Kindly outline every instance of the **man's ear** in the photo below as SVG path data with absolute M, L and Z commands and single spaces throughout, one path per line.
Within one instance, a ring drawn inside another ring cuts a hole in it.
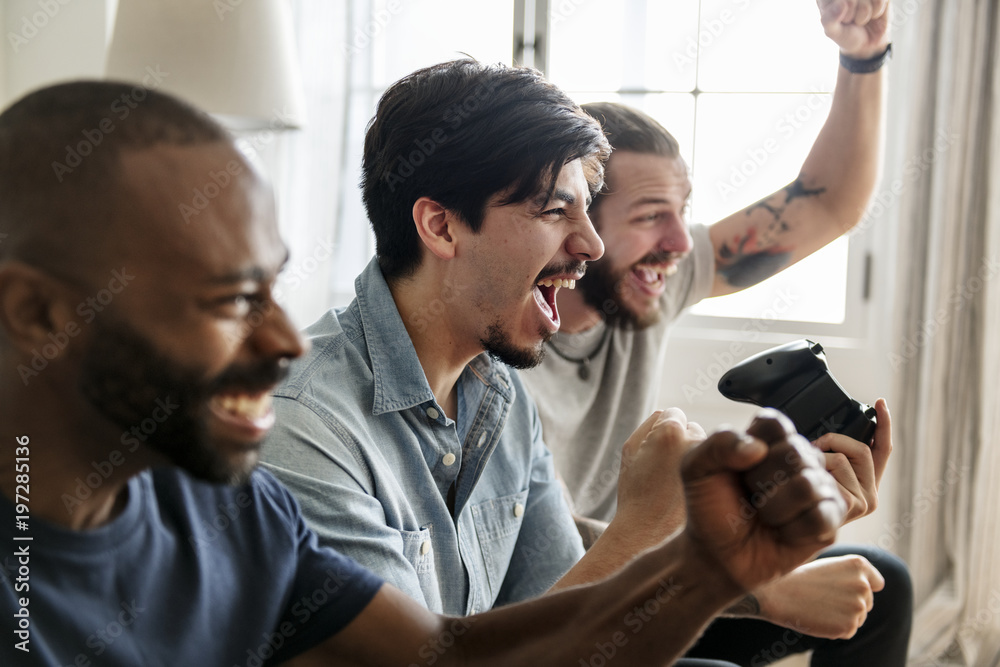
M 0 327 L 9 343 L 25 354 L 29 354 L 57 340 L 67 340 L 81 331 L 74 317 L 73 306 L 65 287 L 55 279 L 29 265 L 16 261 L 0 263 Z M 57 346 L 60 354 L 66 346 Z
M 456 252 L 456 238 L 454 226 L 459 223 L 455 214 L 428 197 L 421 197 L 413 205 L 412 213 L 417 232 L 426 248 L 433 254 L 442 259 L 452 259 Z

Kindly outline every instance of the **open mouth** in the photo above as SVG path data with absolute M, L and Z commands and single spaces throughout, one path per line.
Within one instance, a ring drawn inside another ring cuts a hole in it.
M 636 266 L 631 273 L 640 290 L 651 296 L 658 296 L 664 292 L 666 279 L 677 272 L 679 266 L 674 262 L 667 263 L 654 265 L 646 264 L 641 264 Z
M 256 393 L 234 392 L 214 395 L 209 402 L 209 407 L 214 416 L 223 424 L 240 435 L 254 442 L 261 440 L 274 424 L 275 420 L 272 404 L 272 396 L 268 390 Z
M 559 329 L 559 315 L 556 303 L 556 296 L 560 288 L 575 289 L 576 280 L 559 278 L 555 279 L 549 278 L 537 282 L 533 290 L 533 294 L 541 312 L 546 318 L 553 333 Z

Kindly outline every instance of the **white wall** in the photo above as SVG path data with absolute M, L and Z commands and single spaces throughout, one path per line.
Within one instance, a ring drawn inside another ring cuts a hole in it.
M 106 46 L 115 3 L 104 0 L 4 0 L 0 14 L 4 36 L 3 55 L 0 61 L 0 94 L 5 105 L 33 89 L 56 82 L 76 78 L 95 78 L 103 76 Z

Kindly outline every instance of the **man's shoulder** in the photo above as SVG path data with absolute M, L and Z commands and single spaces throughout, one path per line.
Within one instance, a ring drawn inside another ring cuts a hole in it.
M 296 399 L 322 388 L 371 380 L 371 363 L 364 337 L 356 301 L 343 308 L 330 310 L 303 331 L 311 346 L 306 354 L 291 363 L 288 375 L 274 391 L 275 396 Z
M 168 513 L 181 512 L 198 521 L 208 518 L 213 520 L 218 513 L 226 514 L 229 523 L 235 523 L 239 517 L 250 518 L 267 514 L 285 521 L 294 521 L 298 511 L 295 501 L 285 487 L 267 471 L 261 468 L 254 469 L 245 482 L 237 484 L 214 483 L 196 479 L 174 465 L 154 470 L 148 473 L 149 488 L 155 497 L 159 509 Z

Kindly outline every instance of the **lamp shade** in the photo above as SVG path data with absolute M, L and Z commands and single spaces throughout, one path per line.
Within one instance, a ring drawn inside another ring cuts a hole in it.
M 305 107 L 300 74 L 297 66 L 290 8 L 285 0 L 119 0 L 116 22 L 108 55 L 106 75 L 109 79 L 139 82 L 176 95 L 214 115 L 230 129 L 239 132 L 300 128 L 304 119 Z

